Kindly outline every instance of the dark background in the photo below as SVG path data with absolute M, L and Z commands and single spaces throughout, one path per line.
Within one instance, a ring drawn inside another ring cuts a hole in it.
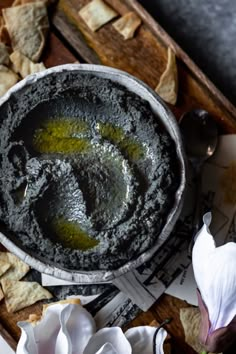
M 182 48 L 210 79 L 231 101 L 236 106 L 236 0 L 138 0 L 157 21 Z

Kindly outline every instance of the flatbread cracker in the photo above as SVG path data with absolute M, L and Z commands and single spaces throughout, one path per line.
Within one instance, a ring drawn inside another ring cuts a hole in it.
M 2 15 L 0 13 L 0 27 L 5 25 L 5 22 Z
M 62 300 L 55 302 L 50 303 L 48 304 L 44 304 L 43 307 L 42 315 L 43 317 L 48 307 L 52 306 L 50 305 L 59 304 L 74 304 L 81 305 L 81 302 L 79 298 L 71 298 L 63 300 Z
M 18 311 L 35 303 L 38 301 L 45 299 L 49 299 L 53 297 L 51 293 L 36 282 L 15 281 L 6 279 L 1 281 L 3 292 L 5 296 L 5 301 L 8 312 L 14 312 Z
M 2 260 L 0 260 L 0 276 L 2 276 L 11 266 L 12 265 L 8 262 L 6 262 Z
M 94 32 L 114 18 L 118 16 L 118 13 L 109 6 L 102 0 L 93 0 L 82 8 L 79 12 L 79 14 L 84 21 L 90 29 Z
M 123 36 L 125 40 L 133 38 L 136 30 L 140 26 L 142 22 L 141 20 L 135 12 L 128 12 L 123 16 L 112 24 L 113 27 Z
M 42 1 L 35 2 L 9 8 L 2 9 L 4 19 L 11 39 L 11 43 L 14 50 L 19 50 L 27 57 L 32 60 L 36 62 L 38 61 L 42 53 L 45 43 L 45 37 L 49 27 L 47 12 L 47 8 Z
M 30 323 L 34 326 L 38 324 L 37 323 L 41 320 L 41 316 L 37 314 L 30 314 L 28 319 L 25 321 Z
M 46 304 L 43 305 L 43 308 L 42 315 L 36 314 L 30 314 L 28 319 L 26 321 L 31 323 L 34 326 L 42 319 L 45 314 L 46 311 L 48 307 L 49 307 L 56 304 L 77 304 L 81 305 L 81 303 L 80 299 L 76 298 L 68 298 L 70 299 L 61 300 L 59 301 Z
M 175 55 L 169 46 L 168 51 L 168 59 L 166 68 L 164 72 L 161 76 L 159 83 L 156 88 L 155 90 L 164 101 L 173 105 L 175 105 L 177 100 L 178 86 L 178 75 Z
M 19 258 L 12 254 L 8 252 L 0 252 L 0 260 L 11 264 L 11 268 L 0 277 L 0 282 L 1 282 L 6 279 L 11 280 L 19 280 L 24 277 L 30 269 L 30 267 L 25 263 L 19 259 Z
M 57 0 L 15 0 L 12 5 L 12 7 L 26 4 L 35 2 L 40 1 L 42 2 L 47 6 L 56 1 Z
M 13 69 L 15 72 L 20 74 L 22 78 L 24 78 L 29 75 L 46 69 L 43 63 L 34 63 L 19 51 L 15 51 L 10 55 L 10 59 L 13 64 Z
M 197 353 L 201 353 L 205 350 L 203 346 L 200 344 L 198 339 L 200 326 L 201 317 L 199 309 L 194 307 L 187 307 L 189 308 L 184 308 L 180 309 L 180 319 L 184 329 L 186 343 L 194 349 Z M 214 354 L 212 353 L 207 353 L 210 354 Z
M 0 65 L 9 65 L 10 60 L 9 57 L 9 49 L 4 43 L 0 42 Z
M 4 19 L 2 15 L 0 15 L 0 42 L 4 43 L 6 45 L 10 46 L 11 41 L 10 40 L 9 34 L 6 28 L 6 25 Z
M 0 286 L 0 301 L 4 298 L 4 294 Z
M 19 78 L 18 75 L 11 70 L 5 66 L 0 64 L 0 96 L 4 95 L 14 84 L 16 84 Z

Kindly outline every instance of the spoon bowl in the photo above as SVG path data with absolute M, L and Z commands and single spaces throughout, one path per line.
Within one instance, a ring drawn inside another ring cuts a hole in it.
M 196 181 L 196 193 L 193 220 L 193 232 L 188 251 L 190 257 L 191 255 L 195 237 L 201 226 L 202 212 L 201 206 L 202 204 L 202 187 L 201 172 L 203 163 L 213 155 L 216 149 L 218 141 L 218 131 L 216 123 L 210 115 L 209 113 L 201 109 L 197 109 L 186 113 L 182 116 L 179 123 L 185 145 L 187 156 L 193 167 Z
M 217 126 L 215 122 L 207 111 L 199 109 L 197 109 L 186 113 L 181 117 L 180 124 L 180 128 L 183 135 L 187 155 L 189 159 L 194 166 L 195 167 L 199 165 L 201 166 L 208 158 L 212 156 L 216 149 L 218 138 L 218 131 Z

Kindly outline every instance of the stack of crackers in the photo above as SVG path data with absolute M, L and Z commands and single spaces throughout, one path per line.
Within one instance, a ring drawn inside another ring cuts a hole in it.
M 84 21 L 91 31 L 95 32 L 104 25 L 120 15 L 117 12 L 102 0 L 92 0 L 79 11 L 79 17 Z M 178 75 L 175 55 L 171 48 L 168 48 L 168 55 L 166 68 L 161 77 L 157 85 L 155 90 L 164 101 L 173 105 L 176 104 L 177 99 L 178 87 Z M 117 20 L 111 24 L 116 31 L 122 35 L 124 40 L 132 39 L 134 37 L 135 33 L 140 26 L 142 22 L 136 13 L 131 11 L 131 12 L 126 13 Z
M 8 312 L 15 312 L 26 307 L 31 305 L 40 300 L 47 299 L 51 299 L 53 295 L 36 282 L 32 282 L 22 281 L 21 280 L 27 273 L 30 269 L 30 267 L 14 255 L 8 252 L 0 252 L 0 285 L 1 283 L 0 292 L 0 301 L 4 299 Z
M 45 1 L 23 0 L 15 0 L 11 7 L 3 9 L 0 15 L 0 96 L 7 92 L 8 89 L 13 86 L 16 82 L 30 74 L 46 69 L 43 63 L 38 63 L 45 45 L 45 40 L 49 27 L 47 9 Z

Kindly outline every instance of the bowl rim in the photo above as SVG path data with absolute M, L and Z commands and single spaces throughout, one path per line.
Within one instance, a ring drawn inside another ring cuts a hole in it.
M 17 92 L 27 86 L 34 84 L 39 80 L 51 74 L 74 71 L 91 73 L 99 77 L 107 79 L 118 83 L 148 102 L 154 115 L 158 117 L 174 141 L 176 146 L 176 151 L 180 166 L 180 183 L 175 195 L 175 201 L 167 217 L 166 222 L 159 235 L 155 244 L 149 249 L 144 252 L 135 259 L 128 262 L 122 266 L 115 270 L 101 270 L 85 271 L 64 269 L 53 264 L 45 264 L 42 260 L 35 258 L 35 256 L 27 253 L 13 242 L 7 236 L 0 232 L 0 242 L 10 251 L 39 272 L 47 274 L 63 280 L 75 282 L 79 284 L 93 284 L 108 283 L 126 273 L 133 270 L 150 259 L 154 255 L 167 239 L 173 229 L 183 207 L 184 195 L 186 184 L 186 157 L 181 135 L 176 119 L 171 111 L 156 92 L 141 80 L 121 70 L 101 65 L 87 64 L 79 64 L 67 64 L 56 66 L 28 76 L 9 89 L 7 93 L 0 98 L 0 107 L 12 97 Z

